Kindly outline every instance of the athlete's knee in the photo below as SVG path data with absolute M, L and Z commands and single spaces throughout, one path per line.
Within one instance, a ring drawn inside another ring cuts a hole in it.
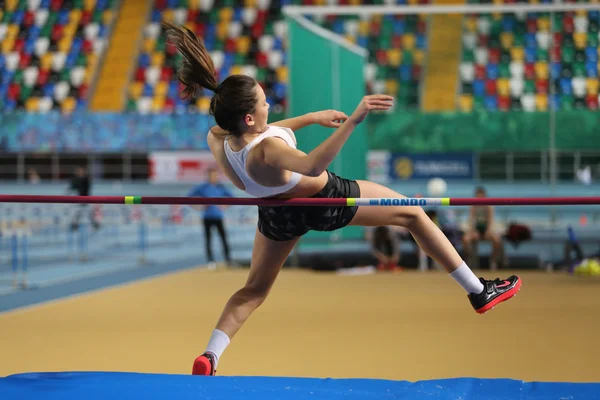
M 270 291 L 271 285 L 259 282 L 248 282 L 240 291 L 247 302 L 250 303 L 256 307 L 260 306 L 266 299 Z
M 417 223 L 424 221 L 429 218 L 421 207 L 409 206 L 411 207 L 398 207 L 393 218 L 393 225 L 405 227 L 409 229 L 413 228 Z

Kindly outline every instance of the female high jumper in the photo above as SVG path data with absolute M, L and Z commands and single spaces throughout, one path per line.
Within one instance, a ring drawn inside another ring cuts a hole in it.
M 217 126 L 211 129 L 206 140 L 218 165 L 235 186 L 252 196 L 260 198 L 400 198 L 405 196 L 374 182 L 347 180 L 326 170 L 357 125 L 361 123 L 370 111 L 385 111 L 392 106 L 393 98 L 386 95 L 370 95 L 363 98 L 350 116 L 335 110 L 321 111 L 268 124 L 269 107 L 263 90 L 254 78 L 242 75 L 233 75 L 218 83 L 213 63 L 202 41 L 189 29 L 165 23 L 163 27 L 169 41 L 183 54 L 183 62 L 178 71 L 178 78 L 183 85 L 182 96 L 189 99 L 204 87 L 214 93 L 210 103 L 210 113 L 214 116 Z M 259 219 L 254 244 L 249 275 L 243 288 L 234 293 L 226 304 L 203 354 L 195 359 L 192 372 L 196 375 L 214 375 L 220 358 L 232 338 L 248 318 L 265 300 L 284 262 L 301 236 L 310 231 L 332 231 L 349 225 L 368 226 L 397 225 L 408 229 L 418 244 L 431 258 L 435 259 L 466 292 L 472 306 L 479 313 L 483 313 L 516 294 L 522 284 L 519 277 L 511 276 L 505 280 L 486 280 L 475 276 L 446 237 L 419 206 L 384 207 L 318 206 L 258 206 Z M 311 124 L 316 124 L 337 129 L 317 147 L 307 154 L 297 149 L 293 132 Z

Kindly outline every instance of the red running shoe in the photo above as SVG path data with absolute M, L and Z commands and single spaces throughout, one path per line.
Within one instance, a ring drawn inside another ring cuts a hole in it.
M 484 287 L 484 289 L 480 294 L 470 293 L 468 297 L 473 307 L 477 313 L 482 314 L 488 311 L 500 303 L 507 300 L 516 295 L 521 286 L 521 279 L 517 276 L 514 275 L 504 280 L 497 279 L 492 281 L 479 278 Z
M 192 371 L 192 375 L 212 376 L 216 374 L 215 363 L 214 355 L 210 353 L 205 353 L 200 356 L 196 358 L 194 362 Z

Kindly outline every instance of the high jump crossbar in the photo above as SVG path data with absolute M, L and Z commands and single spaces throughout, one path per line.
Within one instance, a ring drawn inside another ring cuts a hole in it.
M 453 198 L 293 198 L 289 199 L 241 198 L 217 197 L 213 198 L 195 197 L 118 196 L 66 196 L 44 195 L 0 195 L 0 203 L 43 203 L 66 204 L 125 204 L 132 205 L 136 204 L 153 205 L 208 205 L 281 206 L 467 206 L 478 205 L 501 206 L 529 206 L 552 205 L 600 205 L 600 197 L 531 197 L 521 198 L 517 197 Z

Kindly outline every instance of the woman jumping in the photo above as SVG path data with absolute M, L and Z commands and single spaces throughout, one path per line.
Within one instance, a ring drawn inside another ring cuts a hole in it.
M 183 61 L 177 75 L 183 86 L 182 97 L 193 98 L 200 89 L 207 88 L 214 93 L 210 103 L 210 111 L 216 121 L 217 127 L 212 128 L 207 137 L 208 145 L 219 166 L 234 185 L 251 196 L 262 198 L 398 198 L 405 197 L 386 187 L 372 182 L 348 180 L 331 173 L 327 169 L 357 125 L 361 123 L 370 111 L 383 111 L 391 108 L 393 98 L 385 95 L 364 96 L 350 117 L 339 111 L 322 111 L 268 124 L 269 107 L 263 90 L 254 78 L 242 75 L 231 75 L 219 84 L 213 63 L 201 39 L 187 28 L 164 24 L 167 38 L 183 54 Z M 249 275 L 244 287 L 234 293 L 226 304 L 203 354 L 195 359 L 192 373 L 196 375 L 214 375 L 220 358 L 232 338 L 248 318 L 265 300 L 284 262 L 301 236 L 311 230 L 332 231 L 349 225 L 368 226 L 396 225 L 407 228 L 420 246 L 431 258 L 435 259 L 466 292 L 473 308 L 479 313 L 483 313 L 516 294 L 522 284 L 518 276 L 512 276 L 504 280 L 486 280 L 476 277 L 445 236 L 420 207 L 280 206 L 258 206 L 259 219 L 254 244 Z M 337 128 L 334 133 L 308 154 L 298 151 L 293 132 L 311 124 Z

